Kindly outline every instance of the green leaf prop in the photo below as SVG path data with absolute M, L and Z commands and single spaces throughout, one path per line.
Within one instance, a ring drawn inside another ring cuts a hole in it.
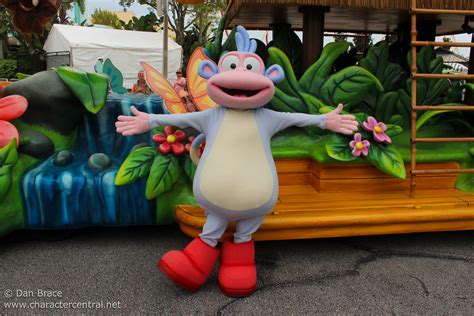
M 397 113 L 398 113 L 403 116 L 406 122 L 410 122 L 411 112 L 411 97 L 406 91 L 401 89 L 400 91 L 399 89 L 400 97 L 400 101 L 397 105 Z
M 126 88 L 123 87 L 123 76 L 119 69 L 113 64 L 111 60 L 107 58 L 104 62 L 103 67 L 102 65 L 102 70 L 97 72 L 104 74 L 110 79 L 110 83 L 112 91 L 117 93 L 120 94 L 124 94 L 128 92 Z
M 122 164 L 117 174 L 115 179 L 115 183 L 117 186 L 129 184 L 135 182 L 139 178 L 144 177 L 149 174 L 152 164 L 156 154 L 156 150 L 151 147 L 143 147 L 145 148 L 140 148 L 130 153 Z
M 398 150 L 392 145 L 384 145 L 373 142 L 371 142 L 371 146 L 369 148 L 369 154 L 368 159 L 376 168 L 385 173 L 400 179 L 406 179 L 406 172 L 402 156 Z
M 386 124 L 387 128 L 386 133 L 388 136 L 393 137 L 399 135 L 403 133 L 403 129 L 401 126 L 393 124 Z
M 236 51 L 237 49 L 235 39 L 236 27 L 234 27 L 229 34 L 226 40 L 222 45 L 221 53 L 217 57 L 216 63 L 218 62 L 221 55 L 223 53 L 230 51 Z
M 12 166 L 10 165 L 5 165 L 0 167 L 0 203 L 4 200 L 8 193 L 11 187 L 12 181 Z
M 10 189 L 12 182 L 12 171 L 14 166 L 18 161 L 19 159 L 16 148 L 16 141 L 14 138 L 10 143 L 0 149 L 0 203 L 4 200 L 8 193 Z
M 227 19 L 227 11 L 223 16 L 220 20 L 217 28 L 215 31 L 215 36 L 213 41 L 207 43 L 204 49 L 206 55 L 211 59 L 217 63 L 222 53 L 222 47 L 223 49 L 222 41 L 226 23 Z M 230 38 L 234 38 L 234 34 L 231 34 L 233 35 L 228 37 L 227 42 Z
M 449 79 L 417 79 L 417 104 L 422 105 L 427 105 L 439 103 L 441 96 L 446 93 L 450 86 Z M 432 47 L 423 47 L 417 54 L 417 65 L 419 74 L 420 73 L 442 74 L 444 66 L 443 59 L 440 57 L 434 58 L 433 49 Z M 406 90 L 411 92 L 411 84 L 412 80 L 408 79 L 406 83 Z M 407 58 L 409 67 L 411 67 L 411 53 L 408 53 Z
M 418 117 L 416 124 L 416 129 L 417 131 L 428 121 L 432 118 L 440 114 L 448 112 L 450 112 L 453 110 L 442 110 L 438 111 L 427 111 L 423 113 L 420 117 Z
M 342 103 L 348 107 L 359 103 L 366 98 L 370 90 L 374 87 L 379 91 L 383 91 L 383 88 L 377 78 L 368 71 L 363 68 L 356 66 L 350 66 L 330 76 L 321 88 L 321 94 L 320 94 L 322 101 L 329 105 L 337 105 L 338 103 Z
M 393 115 L 398 114 L 398 104 L 400 101 L 400 92 L 396 91 L 391 91 L 381 95 L 377 101 L 376 105 L 375 114 L 376 112 L 375 118 L 379 121 L 388 122 Z
M 71 90 L 75 96 L 79 99 L 88 111 L 94 114 L 99 112 L 105 104 L 108 91 L 108 78 L 104 75 L 93 73 L 87 73 L 83 71 L 68 67 L 59 67 L 56 71 L 59 76 L 63 81 Z
M 337 58 L 342 54 L 347 51 L 350 44 L 346 42 L 335 42 L 326 45 L 323 50 L 319 59 L 305 71 L 299 82 L 302 89 L 309 94 L 318 95 L 322 86 L 325 81 L 333 71 L 333 65 Z
M 467 83 L 463 85 L 465 86 L 463 87 L 465 87 L 471 91 L 474 91 L 474 83 Z
M 31 76 L 30 74 L 18 73 L 16 73 L 16 77 L 20 80 L 26 79 L 27 78 Z
M 326 114 L 334 110 L 336 108 L 332 106 L 324 106 L 319 109 L 321 114 Z
M 443 103 L 461 103 L 463 99 L 464 81 L 465 80 L 457 80 L 453 79 L 449 81 L 450 83 L 450 87 L 446 92 L 446 94 L 444 98 Z
M 389 123 L 392 124 L 401 126 L 405 126 L 406 123 L 404 117 L 402 115 L 398 114 L 397 114 L 395 115 L 394 115 L 390 118 Z
M 153 163 L 151 167 L 150 174 L 147 181 L 146 186 L 146 190 L 145 194 L 146 198 L 150 200 L 155 198 L 159 195 L 170 190 L 172 186 L 176 183 L 179 178 L 179 162 L 178 158 L 172 155 L 165 155 L 157 154 Z
M 19 159 L 16 147 L 16 141 L 17 140 L 13 139 L 8 144 L 1 148 L 0 149 L 0 166 L 6 165 L 10 165 L 12 166 L 16 164 L 17 163 Z
M 367 114 L 363 112 L 358 112 L 360 113 L 354 113 L 354 117 L 355 116 L 358 123 L 359 123 L 359 124 L 360 129 L 364 121 L 366 121 L 369 115 L 367 115 Z
M 268 64 L 271 65 L 276 64 L 280 65 L 283 69 L 285 74 L 285 79 L 281 82 L 276 85 L 276 86 L 285 93 L 291 96 L 298 97 L 299 92 L 303 92 L 299 85 L 293 70 L 293 68 L 288 58 L 284 53 L 284 52 L 279 49 L 275 47 L 270 47 L 268 50 L 269 55 L 269 59 Z
M 300 97 L 305 101 L 305 103 L 308 107 L 308 113 L 311 114 L 318 114 L 320 113 L 320 109 L 326 105 L 320 100 L 312 95 L 305 93 L 300 93 Z
M 385 90 L 389 90 L 391 87 L 393 82 L 403 71 L 401 66 L 397 64 L 389 62 L 389 46 L 387 41 L 381 41 L 376 46 L 372 46 L 368 51 L 366 57 L 360 60 L 359 65 L 369 71 L 376 76 L 381 83 Z
M 350 139 L 337 135 L 331 135 L 330 138 L 326 144 L 326 150 L 328 155 L 333 158 L 339 161 L 343 161 L 347 162 L 356 160 L 358 157 L 353 156 L 351 153 L 351 149 L 349 145 Z
M 183 159 L 182 165 L 185 172 L 188 177 L 192 180 L 193 180 L 197 169 L 197 167 L 191 160 L 189 155 L 185 155 Z
M 278 111 L 287 112 L 296 112 L 303 113 L 307 112 L 306 107 L 301 98 L 296 97 L 286 94 L 281 90 L 277 87 L 275 87 L 275 93 L 270 103 L 273 108 Z
M 303 66 L 302 62 L 303 52 L 303 45 L 300 39 L 294 31 L 287 25 L 285 25 L 278 31 L 277 36 L 273 39 L 273 43 L 272 47 L 276 47 L 285 53 L 291 64 L 293 69 L 297 76 L 301 74 Z

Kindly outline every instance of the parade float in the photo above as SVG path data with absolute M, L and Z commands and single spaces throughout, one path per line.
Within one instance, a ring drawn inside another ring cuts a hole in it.
M 237 24 L 260 29 L 273 28 L 274 40 L 267 44 L 259 41 L 257 51 L 267 65 L 279 64 L 285 72 L 285 80 L 277 85 L 276 93 L 268 107 L 277 111 L 316 114 L 329 112 L 339 103 L 344 103 L 344 111 L 356 115 L 361 127 L 354 136 L 342 136 L 313 127 L 286 129 L 272 139 L 272 153 L 276 160 L 280 187 L 278 202 L 272 213 L 267 215 L 255 238 L 260 240 L 308 238 L 474 229 L 474 222 L 473 133 L 473 117 L 470 113 L 472 102 L 470 75 L 452 74 L 442 60 L 434 56 L 433 47 L 446 45 L 433 42 L 437 35 L 467 31 L 474 6 L 470 1 L 398 1 L 298 1 L 242 0 L 230 2 L 226 19 L 221 22 L 214 42 L 194 52 L 187 66 L 188 90 L 197 111 L 216 106 L 205 94 L 206 81 L 196 75 L 200 62 L 206 59 L 217 61 L 223 52 L 235 49 L 232 33 L 223 41 L 224 28 L 232 29 Z M 0 89 L 0 235 L 19 229 L 74 229 L 93 226 L 157 225 L 177 222 L 184 233 L 196 237 L 205 221 L 205 211 L 198 206 L 192 193 L 192 181 L 196 168 L 189 154 L 190 145 L 198 133 L 191 129 L 182 130 L 169 126 L 155 129 L 146 135 L 124 137 L 116 133 L 114 123 L 118 115 L 130 115 L 131 104 L 147 113 L 184 113 L 190 111 L 183 100 L 157 70 L 144 64 L 147 83 L 156 94 L 151 95 L 109 92 L 109 87 L 117 85 L 110 74 L 117 72 L 111 67 L 94 73 L 63 67 L 36 74 Z M 347 42 L 333 42 L 323 47 L 324 30 L 342 32 L 375 32 L 398 33 L 397 42 L 383 41 L 371 47 L 356 64 L 337 67 L 349 48 Z M 293 31 L 303 30 L 303 43 Z M 472 54 L 469 74 L 474 70 Z M 205 150 L 204 142 L 197 153 Z

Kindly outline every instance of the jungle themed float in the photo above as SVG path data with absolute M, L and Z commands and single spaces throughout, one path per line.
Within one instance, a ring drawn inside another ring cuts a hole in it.
M 459 31 L 474 8 L 472 2 L 419 1 L 410 13 L 410 1 L 393 2 L 387 5 L 364 1 L 337 2 L 319 1 L 281 3 L 278 10 L 286 10 L 292 21 L 277 21 L 281 14 L 269 15 L 250 21 L 246 12 L 256 9 L 253 1 L 231 1 L 227 20 L 221 23 L 214 43 L 196 51 L 187 67 L 188 89 L 197 106 L 206 103 L 205 82 L 196 78 L 198 63 L 206 58 L 217 61 L 223 52 L 236 49 L 232 34 L 222 43 L 223 29 L 240 23 L 252 29 L 257 21 L 274 27 L 274 41 L 266 45 L 258 40 L 257 51 L 267 65 L 279 64 L 285 72 L 285 80 L 277 85 L 276 94 L 267 106 L 275 111 L 316 114 L 329 112 L 339 103 L 345 104 L 345 111 L 356 116 L 360 125 L 359 132 L 349 138 L 316 128 L 290 128 L 279 133 L 272 139 L 272 153 L 276 161 L 280 186 L 278 201 L 272 213 L 266 216 L 260 229 L 255 235 L 255 239 L 287 239 L 474 229 L 473 197 L 474 179 L 471 173 L 461 173 L 462 169 L 473 170 L 472 128 L 473 118 L 469 111 L 472 75 L 453 75 L 441 59 L 434 56 L 432 44 L 435 35 Z M 196 237 L 205 221 L 205 211 L 198 207 L 190 188 L 196 169 L 188 152 L 197 132 L 191 129 L 181 131 L 173 127 L 157 128 L 146 135 L 124 137 L 115 133 L 114 121 L 118 115 L 131 115 L 131 106 L 148 113 L 176 113 L 189 111 L 178 97 L 162 95 L 168 88 L 165 83 L 156 87 L 158 94 L 147 95 L 109 92 L 110 79 L 106 74 L 88 73 L 65 67 L 39 73 L 2 88 L 0 104 L 0 235 L 18 229 L 74 229 L 91 226 L 114 225 L 151 225 L 177 222 L 186 234 Z M 360 25 L 367 25 L 370 31 L 388 30 L 390 34 L 398 27 L 398 42 L 383 41 L 369 48 L 363 58 L 354 65 L 339 66 L 349 47 L 349 43 L 337 42 L 322 46 L 323 25 L 329 31 L 366 31 Z M 304 46 L 288 24 L 297 29 L 303 29 Z M 419 30 L 418 37 L 409 38 L 411 28 Z M 379 15 L 362 15 L 368 10 L 375 10 Z M 422 141 L 441 137 L 445 142 Z M 352 19 L 353 23 L 340 23 L 341 18 Z M 264 5 L 273 6 L 276 2 L 263 0 Z M 198 151 L 206 151 L 203 143 Z

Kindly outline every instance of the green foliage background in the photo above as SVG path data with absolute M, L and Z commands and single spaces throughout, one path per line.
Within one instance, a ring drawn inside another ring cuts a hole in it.
M 0 78 L 6 78 L 8 79 L 15 78 L 17 70 L 17 61 L 14 59 L 1 59 L 0 62 Z

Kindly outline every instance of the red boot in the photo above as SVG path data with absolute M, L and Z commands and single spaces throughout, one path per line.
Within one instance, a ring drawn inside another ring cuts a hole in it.
M 210 275 L 215 264 L 219 256 L 219 249 L 210 246 L 198 237 L 196 237 L 192 242 L 188 244 L 186 248 L 182 251 L 173 250 L 168 252 L 162 257 L 157 266 L 167 277 L 177 285 L 191 292 L 196 292 L 206 281 Z
M 218 274 L 219 281 L 221 290 L 225 295 L 233 297 L 244 297 L 252 294 L 256 288 L 256 269 L 254 257 L 255 257 L 254 241 L 253 240 L 243 243 L 233 243 L 233 241 L 227 239 L 222 242 L 222 250 L 221 263 Z

